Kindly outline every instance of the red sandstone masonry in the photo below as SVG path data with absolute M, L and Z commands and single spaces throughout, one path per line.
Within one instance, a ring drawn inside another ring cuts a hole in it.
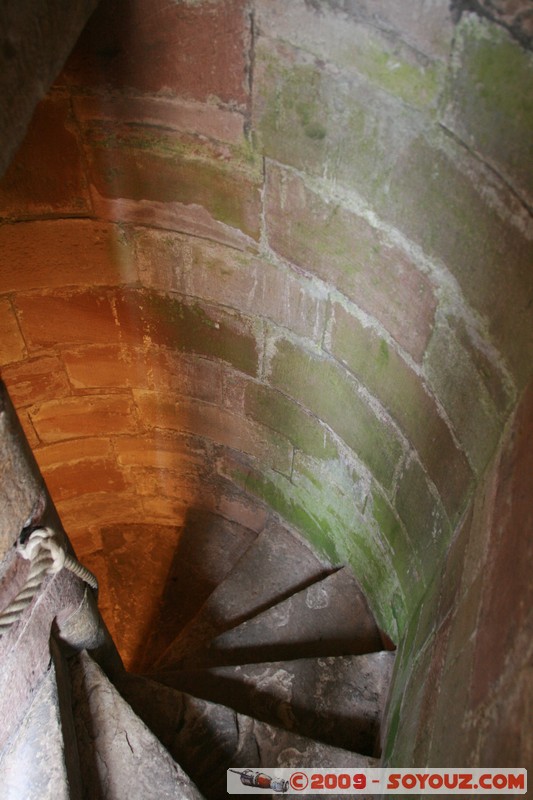
M 102 492 L 113 493 L 119 493 L 125 489 L 126 483 L 123 475 L 113 460 L 95 459 L 84 460 L 80 459 L 74 464 L 65 463 L 56 467 L 46 469 L 45 476 L 48 489 L 55 502 L 76 498 L 81 498 L 86 494 Z
M 7 364 L 18 361 L 25 356 L 25 343 L 18 325 L 17 319 L 10 301 L 5 298 L 0 298 L 0 365 Z
M 109 285 L 135 282 L 137 278 L 130 246 L 123 232 L 118 226 L 87 220 L 62 219 L 53 221 L 45 220 L 0 226 L 0 251 L 1 255 L 0 292 L 22 291 L 39 288 L 48 289 L 55 287 Z
M 169 3 L 164 0 L 139 1 L 109 0 L 100 5 L 84 32 L 65 70 L 65 80 L 88 86 L 108 86 L 118 90 L 131 89 L 156 94 L 176 95 L 201 101 L 208 101 L 213 97 L 225 103 L 246 107 L 248 103 L 248 67 L 247 58 L 251 35 L 247 0 L 227 0 L 223 2 Z
M 242 312 L 266 317 L 298 334 L 315 338 L 321 337 L 325 321 L 325 291 L 320 295 L 307 279 L 289 269 L 276 266 L 269 262 L 231 248 L 172 233 L 141 229 L 136 232 L 135 243 L 139 273 L 144 285 L 159 289 L 182 292 L 188 295 L 230 306 Z
M 2 368 L 2 377 L 7 386 L 13 403 L 19 409 L 40 402 L 57 399 L 69 395 L 71 391 L 68 379 L 63 364 L 58 357 L 46 355 L 42 357 L 27 360 Z
M 90 196 L 80 156 L 77 130 L 71 111 L 69 97 L 53 91 L 38 105 L 22 145 L 10 167 L 3 178 L 0 187 L 0 218 L 23 219 L 41 215 L 88 215 L 91 210 Z
M 140 416 L 145 426 L 180 431 L 184 430 L 212 441 L 249 454 L 258 459 L 267 466 L 285 474 L 290 474 L 292 462 L 292 447 L 289 441 L 278 434 L 239 415 L 213 405 L 197 401 L 177 400 L 173 397 L 150 394 L 136 394 Z
M 77 119 L 85 126 L 93 120 L 108 120 L 120 124 L 138 123 L 200 136 L 205 136 L 217 141 L 241 146 L 244 142 L 244 127 L 245 117 L 242 112 L 221 108 L 211 104 L 159 96 L 142 96 L 118 95 L 105 93 L 94 96 L 81 95 L 71 97 Z
M 430 282 L 408 259 L 402 252 L 385 241 L 382 234 L 370 226 L 363 218 L 310 190 L 296 174 L 270 165 L 268 171 L 266 206 L 268 239 L 275 251 L 292 262 L 334 285 L 367 313 L 379 320 L 398 342 L 417 360 L 421 360 L 432 328 L 436 302 Z
M 130 395 L 101 395 L 85 397 L 71 397 L 56 401 L 48 401 L 30 411 L 30 417 L 42 442 L 54 442 L 82 436 L 98 436 L 125 433 L 133 433 L 138 429 L 132 400 Z

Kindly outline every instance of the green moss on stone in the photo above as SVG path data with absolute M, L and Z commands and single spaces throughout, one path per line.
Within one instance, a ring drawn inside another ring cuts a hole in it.
M 245 407 L 246 413 L 259 423 L 273 429 L 287 437 L 297 449 L 321 459 L 335 459 L 338 455 L 338 451 L 332 437 L 325 427 L 319 423 L 317 419 L 307 413 L 297 404 L 281 393 L 259 384 L 249 384 L 246 389 L 245 400 Z
M 175 298 L 153 292 L 143 292 L 141 313 L 145 321 L 147 335 L 156 343 L 175 349 L 220 359 L 229 363 L 241 371 L 255 376 L 258 368 L 258 347 L 252 322 L 245 318 L 198 305 L 188 305 Z
M 395 467 L 401 455 L 402 447 L 391 428 L 379 418 L 359 394 L 355 386 L 341 368 L 331 361 L 311 355 L 287 340 L 277 343 L 277 351 L 272 363 L 271 383 L 308 409 L 329 425 L 371 470 L 380 484 L 386 487 L 391 485 Z

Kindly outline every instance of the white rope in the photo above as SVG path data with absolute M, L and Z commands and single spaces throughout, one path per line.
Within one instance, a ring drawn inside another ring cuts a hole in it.
M 56 537 L 52 529 L 44 527 L 35 529 L 25 542 L 17 542 L 17 552 L 25 559 L 31 562 L 30 572 L 24 586 L 14 599 L 4 611 L 0 613 L 0 637 L 20 618 L 25 609 L 29 606 L 47 574 L 57 574 L 63 567 L 72 572 L 87 583 L 94 589 L 98 589 L 98 583 L 95 576 L 72 556 L 66 552 Z

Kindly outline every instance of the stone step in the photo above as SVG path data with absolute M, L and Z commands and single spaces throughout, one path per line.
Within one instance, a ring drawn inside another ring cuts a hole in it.
M 238 712 L 334 746 L 372 756 L 378 756 L 380 725 L 387 697 L 394 661 L 394 652 L 382 651 L 358 656 L 340 656 L 180 671 L 162 672 L 153 677 L 162 683 L 201 698 L 230 706 Z
M 319 560 L 306 544 L 277 522 L 271 520 L 235 566 L 228 576 L 213 592 L 196 615 L 157 662 L 156 669 L 168 669 L 179 665 L 182 659 L 199 649 L 217 635 L 261 612 L 331 572 L 332 568 Z
M 55 664 L 53 660 L 35 690 L 34 698 L 21 724 L 4 749 L 0 757 L 0 795 L 3 800 L 81 800 L 81 784 L 78 764 L 69 749 L 72 744 L 64 728 L 62 716 L 62 703 Z
M 238 713 L 226 706 L 197 698 L 140 676 L 125 675 L 119 686 L 121 692 L 135 712 L 158 737 L 173 757 L 196 783 L 206 798 L 217 800 L 226 795 L 226 772 L 228 768 L 263 768 L 299 766 L 358 767 L 376 766 L 377 762 L 371 758 L 320 743 Z
M 181 630 L 196 614 L 219 583 L 223 581 L 256 538 L 257 532 L 234 522 L 229 521 L 208 510 L 191 510 L 180 534 L 178 544 L 162 595 L 158 616 L 145 641 L 144 652 L 138 656 L 138 671 L 146 671 L 169 646 Z
M 176 764 L 157 738 L 136 715 L 102 671 L 86 652 L 82 651 L 70 660 L 72 683 L 73 707 L 84 792 L 82 800 L 201 800 L 202 795 L 180 766 Z
M 348 568 L 342 568 L 249 620 L 214 638 L 207 647 L 184 659 L 181 666 L 185 668 L 216 666 L 287 660 L 298 658 L 341 655 L 356 655 L 378 651 L 384 648 L 384 642 L 358 582 Z

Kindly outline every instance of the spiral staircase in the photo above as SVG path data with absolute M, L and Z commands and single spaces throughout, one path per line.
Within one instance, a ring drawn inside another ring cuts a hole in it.
M 46 577 L 32 601 L 0 638 L 0 716 L 0 793 L 2 800 L 157 800 L 168 798 L 221 798 L 226 796 L 226 769 L 304 766 L 357 767 L 377 765 L 380 752 L 380 730 L 394 659 L 391 645 L 381 635 L 356 580 L 346 568 L 325 563 L 292 531 L 272 516 L 262 531 L 234 554 L 234 565 L 206 599 L 171 610 L 163 602 L 164 614 L 147 639 L 143 675 L 127 673 L 97 610 L 94 590 L 73 572 L 63 569 Z M 12 545 L 0 566 L 0 612 L 24 585 L 26 564 Z M 10 475 L 20 469 L 20 458 L 11 452 L 21 442 L 2 431 L 4 511 L 13 505 L 11 494 L 32 483 Z M 62 531 L 51 502 L 41 486 L 40 523 Z M 176 576 L 186 597 L 188 568 L 178 566 Z M 225 546 L 214 532 L 207 545 L 216 549 Z M 24 469 L 36 472 L 30 456 L 23 451 Z

